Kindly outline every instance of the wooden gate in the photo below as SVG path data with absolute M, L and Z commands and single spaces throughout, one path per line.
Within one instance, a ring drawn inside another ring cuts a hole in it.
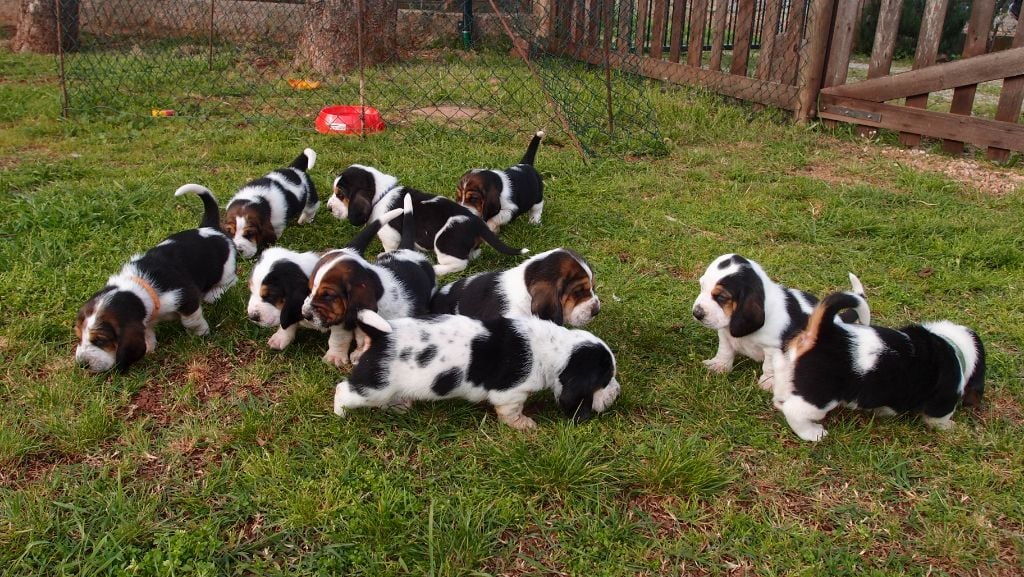
M 823 89 L 820 94 L 818 115 L 824 119 L 856 123 L 862 126 L 897 130 L 904 145 L 917 146 L 922 136 L 944 139 L 943 147 L 948 153 L 961 154 L 965 143 L 987 148 L 989 159 L 1006 162 L 1010 150 L 1024 151 L 1024 126 L 1018 124 L 1024 92 L 1024 33 L 1018 28 L 1011 48 L 1002 52 L 988 53 L 996 0 L 977 0 L 973 2 L 962 58 L 953 62 L 936 63 L 941 33 L 949 0 L 927 0 L 912 71 L 890 74 L 903 0 L 882 0 L 867 77 L 865 81 L 846 83 L 852 47 L 853 30 L 849 23 L 860 16 L 854 12 L 856 2 L 841 2 L 837 7 Z M 972 115 L 978 83 L 1001 79 L 1003 83 L 993 120 Z M 949 112 L 927 110 L 929 93 L 953 89 Z M 905 98 L 904 104 L 891 102 Z

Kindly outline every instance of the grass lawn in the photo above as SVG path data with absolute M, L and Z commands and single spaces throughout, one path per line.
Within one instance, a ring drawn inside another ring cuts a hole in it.
M 212 330 L 207 338 L 190 337 L 176 322 L 158 325 L 159 348 L 126 374 L 88 375 L 72 363 L 75 311 L 130 256 L 199 221 L 199 200 L 171 196 L 182 182 L 203 182 L 224 202 L 242 182 L 288 162 L 307 145 L 320 154 L 312 175 L 323 192 L 340 169 L 354 162 L 373 164 L 421 189 L 449 194 L 466 167 L 507 165 L 520 156 L 529 136 L 498 142 L 441 134 L 427 138 L 392 130 L 362 141 L 285 128 L 122 116 L 83 123 L 59 121 L 52 59 L 0 53 L 0 541 L 0 575 L 139 575 L 303 574 L 420 575 L 1019 575 L 1024 569 L 1024 390 L 1020 352 L 1024 342 L 1024 190 L 978 188 L 977 182 L 1022 182 L 1024 171 L 983 165 L 968 179 L 956 171 L 912 167 L 904 154 L 842 134 L 790 125 L 783 117 L 694 91 L 648 84 L 670 152 L 665 156 L 581 161 L 569 143 L 555 136 L 541 146 L 537 163 L 547 182 L 544 224 L 536 228 L 521 218 L 502 232 L 507 242 L 540 251 L 562 245 L 584 253 L 595 269 L 604 311 L 589 327 L 616 351 L 623 394 L 608 412 L 581 426 L 567 425 L 546 393 L 527 406 L 540 428 L 525 435 L 498 423 L 492 410 L 459 402 L 419 404 L 404 415 L 361 410 L 340 421 L 330 410 L 334 385 L 344 374 L 320 361 L 327 340 L 307 331 L 283 354 L 264 346 L 271 332 L 245 320 L 245 280 L 205 311 Z M 977 329 L 990 352 L 986 407 L 957 413 L 953 432 L 932 433 L 916 418 L 878 419 L 839 410 L 825 420 L 831 435 L 818 445 L 799 441 L 755 384 L 758 366 L 747 360 L 728 375 L 710 375 L 700 361 L 715 354 L 716 334 L 697 325 L 689 313 L 702 269 L 717 255 L 735 251 L 757 260 L 778 281 L 821 294 L 844 286 L 850 270 L 866 283 L 876 323 L 888 325 L 944 317 Z M 299 251 L 342 246 L 357 230 L 323 210 L 313 225 L 288 228 L 279 244 Z M 487 248 L 467 273 L 511 266 L 517 261 Z M 238 275 L 246 280 L 252 263 L 243 262 Z

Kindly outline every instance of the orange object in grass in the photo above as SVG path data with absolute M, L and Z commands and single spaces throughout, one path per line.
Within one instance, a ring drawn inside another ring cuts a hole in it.
M 336 133 L 347 134 L 360 134 L 360 107 L 356 105 L 332 105 L 322 109 L 316 118 L 315 127 L 317 131 L 326 134 Z M 375 107 L 363 107 L 364 126 L 362 132 L 369 133 L 383 131 L 386 127 Z
M 290 86 L 295 89 L 300 90 L 312 90 L 318 88 L 322 84 L 318 81 L 309 80 L 303 79 L 290 79 L 286 80 Z

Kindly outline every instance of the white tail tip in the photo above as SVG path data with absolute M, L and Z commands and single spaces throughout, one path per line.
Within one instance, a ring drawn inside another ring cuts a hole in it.
M 544 130 L 538 130 L 535 134 L 536 137 L 542 138 L 546 135 Z
M 388 224 L 392 220 L 397 217 L 401 215 L 405 212 L 402 208 L 396 208 L 389 211 L 383 215 L 379 219 L 381 226 Z
M 522 248 L 520 252 L 520 254 L 524 255 L 529 253 L 531 251 L 527 248 Z
M 404 197 L 403 204 L 404 213 L 405 212 L 409 214 L 413 214 L 413 202 L 410 194 L 407 193 Z
M 199 195 L 208 194 L 212 195 L 211 191 L 205 187 L 194 183 L 190 183 L 181 186 L 175 191 L 174 196 L 182 196 L 186 194 L 194 194 Z
M 847 274 L 849 274 L 849 278 L 853 292 L 864 297 L 866 294 L 864 287 L 858 277 L 851 272 Z
M 359 311 L 358 316 L 359 321 L 376 329 L 382 332 L 389 333 L 392 331 L 391 325 L 382 317 L 377 313 L 369 309 L 364 309 Z
M 307 157 L 308 160 L 307 165 L 307 171 L 313 168 L 317 159 L 317 155 L 315 151 L 311 148 L 305 148 L 304 153 Z

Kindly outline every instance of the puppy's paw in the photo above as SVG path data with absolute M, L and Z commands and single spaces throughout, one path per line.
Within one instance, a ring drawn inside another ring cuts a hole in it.
M 347 352 L 334 351 L 330 350 L 323 356 L 323 361 L 329 364 L 331 364 L 339 368 L 344 368 L 350 364 L 350 359 Z
M 761 389 L 767 391 L 772 391 L 774 384 L 774 376 L 762 374 L 758 380 L 758 384 Z
M 156 349 L 157 343 L 155 332 L 151 329 L 147 329 L 145 333 L 146 353 L 152 353 Z
M 620 386 L 617 380 L 613 379 L 610 383 L 603 388 L 595 391 L 593 395 L 592 408 L 595 412 L 602 412 L 608 408 L 616 399 L 620 392 Z
M 401 399 L 399 400 L 395 400 L 388 404 L 387 410 L 392 411 L 396 413 L 404 413 L 408 411 L 412 406 L 412 401 L 408 399 Z
M 207 321 L 204 318 L 201 322 L 195 325 L 188 327 L 188 331 L 192 334 L 198 336 L 204 336 L 208 334 L 210 329 Z
M 315 214 L 308 214 L 304 212 L 300 214 L 297 220 L 297 224 L 301 225 L 313 222 Z
M 703 364 L 708 367 L 711 372 L 721 374 L 731 372 L 733 364 L 731 360 L 724 360 L 717 357 L 711 359 L 703 360 Z
M 498 234 L 500 230 L 500 225 L 493 221 L 488 221 L 487 224 L 488 227 L 493 233 Z
M 923 418 L 926 425 L 935 430 L 948 431 L 955 428 L 955 424 L 949 416 L 941 418 L 936 418 L 925 416 Z
M 523 415 L 517 415 L 519 416 L 505 420 L 506 424 L 515 429 L 521 431 L 528 431 L 536 428 L 537 426 L 535 421 L 530 417 Z
M 821 424 L 812 423 L 798 430 L 795 431 L 800 438 L 807 441 L 817 442 L 824 438 L 828 433 Z
M 292 342 L 293 336 L 288 332 L 280 329 L 270 337 L 268 341 L 268 348 L 275 350 L 283 350 Z

